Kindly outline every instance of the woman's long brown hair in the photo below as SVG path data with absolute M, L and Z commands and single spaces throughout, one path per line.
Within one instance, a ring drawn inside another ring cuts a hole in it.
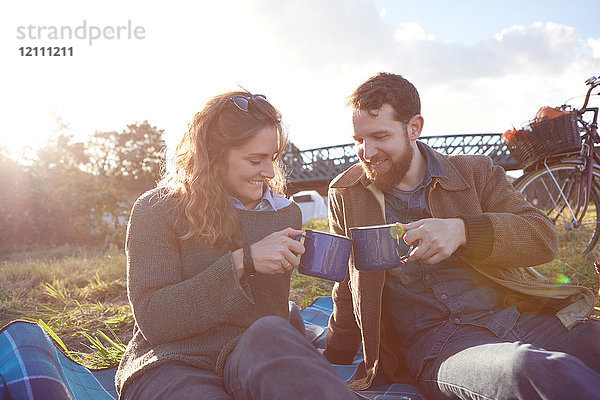
M 251 96 L 250 92 L 236 91 L 218 95 L 210 99 L 201 111 L 195 115 L 185 135 L 177 146 L 171 167 L 160 184 L 168 188 L 168 196 L 177 196 L 179 216 L 184 216 L 189 223 L 189 231 L 181 239 L 194 238 L 212 247 L 239 248 L 241 244 L 241 236 L 240 221 L 229 199 L 229 195 L 223 183 L 223 178 L 227 172 L 227 162 L 230 149 L 241 146 L 249 140 L 262 128 L 272 126 L 276 128 L 278 141 L 278 151 L 273 162 L 275 175 L 273 179 L 268 180 L 269 187 L 278 193 L 283 195 L 285 188 L 285 178 L 281 156 L 287 144 L 287 138 L 281 126 L 281 115 L 269 102 L 261 98 L 255 97 L 249 100 L 248 112 L 242 111 L 229 98 L 236 95 Z

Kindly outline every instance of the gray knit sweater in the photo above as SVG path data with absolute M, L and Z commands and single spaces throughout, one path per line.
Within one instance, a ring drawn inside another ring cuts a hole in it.
M 173 197 L 159 200 L 160 190 L 154 189 L 141 196 L 134 205 L 130 217 L 126 241 L 128 294 L 135 320 L 133 336 L 120 363 L 116 376 L 116 388 L 121 395 L 126 384 L 150 369 L 168 361 L 177 361 L 222 374 L 226 359 L 237 343 L 241 334 L 254 322 L 263 316 L 274 315 L 287 319 L 290 273 L 238 278 L 230 251 L 205 247 L 193 239 L 181 240 L 188 227 L 185 217 L 177 220 L 176 201 Z M 244 242 L 255 243 L 271 233 L 289 227 L 301 229 L 301 212 L 295 202 L 277 211 L 238 211 L 243 227 Z

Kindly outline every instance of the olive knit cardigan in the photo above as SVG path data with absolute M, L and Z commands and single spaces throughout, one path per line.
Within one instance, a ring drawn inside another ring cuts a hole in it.
M 161 189 L 154 189 L 141 196 L 134 205 L 130 217 L 126 241 L 128 294 L 135 320 L 132 338 L 120 363 L 116 376 L 116 388 L 122 398 L 126 384 L 150 369 L 168 361 L 178 361 L 222 375 L 225 361 L 237 343 L 241 334 L 254 322 L 263 316 L 274 315 L 287 319 L 290 273 L 238 278 L 231 254 L 227 249 L 207 248 L 194 239 L 179 239 L 188 232 L 185 218 L 177 218 L 176 198 L 165 196 Z M 243 242 L 254 243 L 271 233 L 289 227 L 301 229 L 301 212 L 296 203 L 291 204 L 277 211 L 238 211 L 243 228 Z

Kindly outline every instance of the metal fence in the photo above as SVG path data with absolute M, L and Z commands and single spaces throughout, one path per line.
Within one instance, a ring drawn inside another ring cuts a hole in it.
M 289 180 L 295 183 L 330 180 L 358 161 L 354 144 L 337 145 L 306 150 L 293 149 L 283 154 L 283 160 L 288 167 L 290 173 Z M 450 155 L 463 154 L 482 154 L 491 157 L 494 162 L 508 170 L 520 169 L 519 165 L 510 154 L 506 144 L 502 140 L 500 134 L 494 133 L 445 136 L 437 136 L 421 137 L 420 140 L 439 152 Z

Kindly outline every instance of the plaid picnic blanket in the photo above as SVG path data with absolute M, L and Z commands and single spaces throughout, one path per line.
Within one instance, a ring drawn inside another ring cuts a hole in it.
M 63 354 L 56 346 L 49 336 L 39 325 L 24 321 L 15 321 L 5 326 L 0 332 L 0 396 L 1 400 L 40 399 L 78 399 L 111 400 L 117 398 L 114 382 L 116 368 L 96 369 L 88 369 L 75 362 Z
M 333 310 L 333 304 L 332 297 L 319 297 L 312 305 L 301 310 L 309 338 L 314 345 L 319 349 L 325 349 L 326 345 L 325 336 L 329 318 Z M 387 382 L 381 377 L 376 377 L 374 384 L 370 389 L 365 391 L 355 392 L 359 397 L 376 400 L 426 400 L 424 396 L 415 386 L 406 384 L 399 384 Z M 332 364 L 340 376 L 348 383 L 354 375 L 359 365 L 363 360 L 362 347 L 355 357 L 352 365 L 340 365 Z
M 114 383 L 116 368 L 90 369 L 82 366 L 63 354 L 48 335 L 39 325 L 24 321 L 15 321 L 0 329 L 0 400 L 41 399 L 91 399 L 96 400 L 117 399 Z M 301 311 L 309 338 L 316 347 L 325 349 L 325 336 L 328 320 L 333 308 L 332 297 L 321 297 L 310 306 Z M 401 384 L 377 383 L 370 390 L 357 392 L 358 397 L 375 400 L 426 400 L 414 386 Z M 358 352 L 352 365 L 333 365 L 341 377 L 348 382 L 354 374 L 363 357 L 362 352 Z

